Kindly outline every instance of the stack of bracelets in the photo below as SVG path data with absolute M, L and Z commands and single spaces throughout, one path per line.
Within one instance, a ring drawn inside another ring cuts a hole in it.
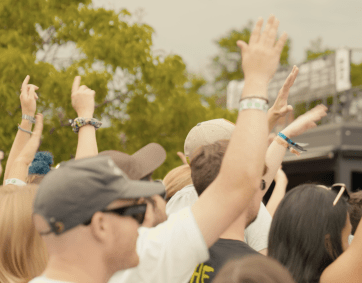
M 274 140 L 279 144 L 283 146 L 289 150 L 292 153 L 298 156 L 300 156 L 301 152 L 306 151 L 301 145 L 297 144 L 294 142 L 289 138 L 282 133 L 280 131 L 277 136 L 276 136 Z

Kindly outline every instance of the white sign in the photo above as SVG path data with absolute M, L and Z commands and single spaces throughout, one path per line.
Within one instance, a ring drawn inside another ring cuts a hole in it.
M 244 80 L 240 81 L 232 80 L 234 81 L 229 82 L 227 88 L 227 109 L 231 110 L 234 109 L 238 109 L 239 107 L 239 103 L 244 86 L 245 83 Z
M 336 92 L 340 92 L 351 89 L 350 74 L 350 51 L 347 49 L 338 49 L 336 52 L 335 57 L 336 79 Z

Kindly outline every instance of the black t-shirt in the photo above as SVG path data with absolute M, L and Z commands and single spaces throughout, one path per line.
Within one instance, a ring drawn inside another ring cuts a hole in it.
M 207 283 L 212 282 L 216 275 L 224 265 L 226 263 L 231 259 L 240 258 L 245 256 L 259 253 L 253 249 L 244 242 L 238 240 L 224 239 L 219 239 L 214 245 L 210 247 L 209 251 L 210 255 L 210 259 L 204 263 L 197 266 L 189 282 L 190 283 L 200 283 L 202 282 Z

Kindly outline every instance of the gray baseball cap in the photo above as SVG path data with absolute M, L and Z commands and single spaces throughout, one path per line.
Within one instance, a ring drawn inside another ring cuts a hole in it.
M 97 156 L 78 160 L 73 160 L 62 163 L 59 168 L 48 173 L 44 178 L 39 186 L 35 199 L 33 208 L 34 214 L 39 214 L 47 221 L 50 226 L 50 230 L 56 234 L 61 234 L 89 220 L 98 211 L 104 210 L 112 201 L 119 199 L 136 199 L 142 197 L 149 197 L 155 195 L 165 193 L 165 188 L 162 184 L 157 182 L 137 181 L 129 180 L 125 173 L 107 156 Z

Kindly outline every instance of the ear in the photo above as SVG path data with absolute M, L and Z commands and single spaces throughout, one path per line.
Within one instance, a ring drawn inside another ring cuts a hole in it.
M 98 242 L 102 242 L 106 241 L 107 238 L 110 230 L 110 224 L 105 214 L 101 212 L 97 212 L 93 215 L 92 220 L 90 225 L 90 229 L 93 236 Z

